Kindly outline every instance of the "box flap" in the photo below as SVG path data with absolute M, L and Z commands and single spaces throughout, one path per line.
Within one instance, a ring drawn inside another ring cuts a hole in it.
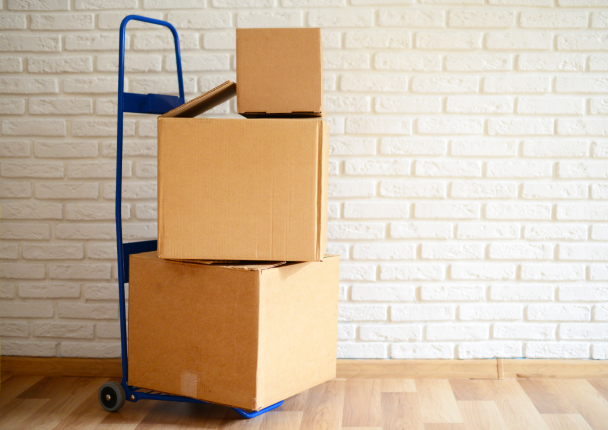
M 200 265 L 225 268 L 235 270 L 260 271 L 284 265 L 286 261 L 272 261 L 268 262 L 262 261 L 246 261 L 224 260 L 193 260 L 171 259 L 167 259 L 170 261 L 187 264 Z M 136 258 L 141 258 L 154 260 L 158 259 L 158 255 L 157 251 L 151 251 L 132 255 Z
M 205 93 L 164 114 L 160 117 L 181 117 L 192 118 L 197 116 L 232 98 L 236 95 L 236 84 L 231 81 L 227 81 Z
M 213 260 L 172 260 L 175 261 L 179 261 L 188 264 L 198 264 L 225 268 L 235 270 L 260 271 L 280 266 L 287 263 L 284 261 L 265 262 L 253 261 L 245 261 Z

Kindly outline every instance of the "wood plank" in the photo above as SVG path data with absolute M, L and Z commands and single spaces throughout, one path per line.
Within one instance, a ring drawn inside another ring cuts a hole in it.
M 416 378 L 466 378 L 497 379 L 497 369 L 496 360 L 485 360 L 338 360 L 337 367 L 337 378 L 391 378 L 395 379 Z
M 597 360 L 533 359 L 505 359 L 465 360 L 351 360 L 339 359 L 337 363 L 337 378 L 385 378 L 402 379 L 407 378 L 498 379 L 501 366 L 504 378 L 608 378 L 608 361 Z M 121 359 L 91 359 L 52 357 L 45 358 L 33 357 L 0 357 L 3 378 L 8 375 L 71 376 L 81 376 L 119 378 L 122 376 Z
M 19 398 L 38 399 L 50 399 L 59 395 L 62 391 L 64 385 L 68 385 L 74 383 L 77 379 L 74 377 L 68 377 L 64 378 L 60 377 L 43 377 L 36 383 L 31 386 L 26 390 L 25 390 L 18 396 Z
M 249 419 L 244 419 L 233 410 L 232 409 L 228 409 L 227 413 L 217 429 L 226 430 L 259 430 L 260 425 L 264 419 L 263 415 L 255 418 Z
M 496 388 L 492 380 L 471 380 L 455 379 L 449 381 L 453 393 L 457 401 L 479 401 L 490 400 L 494 398 L 494 392 Z
M 303 392 L 284 400 L 284 402 L 276 411 L 304 411 L 304 409 L 311 391 L 312 390 L 307 390 Z
M 502 417 L 508 429 L 513 430 L 531 429 L 538 430 L 548 430 L 547 426 L 532 402 L 523 389 L 516 380 L 506 380 L 501 380 L 491 381 L 495 387 L 493 391 L 493 398 Z
M 214 430 L 218 428 L 229 409 L 228 407 L 213 404 L 185 403 L 184 412 L 178 421 L 175 429 L 207 429 Z
M 263 415 L 255 418 L 249 419 L 244 419 L 237 414 L 237 413 L 230 409 L 227 413 L 225 417 L 218 428 L 222 430 L 258 430 L 261 424 L 264 419 Z
M 23 401 L 28 399 L 24 399 L 14 398 L 13 399 L 7 402 L 4 406 L 0 407 L 0 424 L 2 421 L 2 417 L 8 413 L 17 406 L 23 403 Z
M 304 410 L 303 418 L 301 426 L 301 430 L 316 430 L 320 429 L 329 430 L 339 430 L 342 425 L 342 421 L 345 399 L 345 381 L 341 380 L 340 381 L 332 380 L 315 387 L 310 390 Z
M 435 379 L 420 379 L 415 381 L 422 417 L 424 423 L 463 423 L 463 419 L 458 408 L 451 386 L 447 380 Z
M 494 401 L 458 401 L 457 403 L 463 417 L 466 430 L 508 430 Z
M 43 378 L 39 376 L 15 376 L 3 382 L 0 392 L 0 407 L 2 407 L 28 389 L 33 385 L 39 382 Z
M 206 429 L 215 430 L 223 423 L 229 409 L 223 406 L 210 404 L 174 402 L 166 401 L 158 401 L 149 409 L 147 413 L 135 428 L 136 430 L 165 428 L 176 429 Z M 235 412 L 231 419 L 241 420 L 239 416 Z
M 417 394 L 404 392 L 400 393 L 387 392 L 389 393 L 381 393 L 382 411 L 382 426 L 383 430 L 400 430 L 404 429 L 413 430 L 424 430 L 424 427 Z
M 497 358 L 497 379 L 504 379 L 504 363 L 502 358 Z
M 186 403 L 163 401 L 159 401 L 152 406 L 147 414 L 135 428 L 138 430 L 164 429 L 173 428 L 177 427 L 179 421 L 182 415 L 187 412 Z
M 505 378 L 554 378 L 563 379 L 572 378 L 577 379 L 600 378 L 604 378 L 608 377 L 608 361 L 604 360 L 587 360 L 565 359 L 554 360 L 552 359 L 503 359 L 504 375 Z
M 604 398 L 608 400 L 608 379 L 591 379 L 587 381 L 604 397 Z
M 15 398 L 6 405 L 5 409 L 0 417 L 0 427 L 4 430 L 20 429 L 23 428 L 20 424 L 35 415 L 38 411 L 49 399 L 25 399 Z
M 37 414 L 28 418 L 19 424 L 19 428 L 36 428 L 37 430 L 52 429 L 58 425 L 65 419 L 75 410 L 94 392 L 108 379 L 106 378 L 75 378 L 64 378 L 66 383 L 60 383 L 63 381 L 55 381 L 58 387 L 56 390 L 49 387 L 48 392 L 52 393 L 52 397 L 39 409 Z M 56 378 L 48 378 L 52 380 Z
M 345 382 L 345 393 L 342 425 L 348 427 L 375 427 L 382 426 L 382 414 L 380 386 L 380 381 L 372 379 L 347 379 Z
M 403 392 L 416 392 L 415 380 L 411 379 L 381 379 L 381 392 L 383 393 L 394 392 L 392 393 Z
M 518 380 L 519 384 L 524 390 L 540 414 L 576 414 L 577 411 L 564 395 L 554 382 L 553 380 L 543 379 L 528 380 Z
M 97 359 L 75 358 L 51 357 L 46 358 L 34 357 L 1 357 L 1 363 L 2 371 L 14 375 L 66 376 L 100 377 L 115 378 L 122 378 L 122 365 L 120 359 Z
M 590 426 L 594 430 L 608 430 L 608 402 L 587 380 L 565 379 L 554 381 L 561 391 L 573 405 L 578 412 Z
M 275 428 L 285 428 L 337 430 L 343 429 L 376 430 L 389 428 L 482 430 L 558 430 L 575 428 L 586 430 L 608 430 L 608 379 L 578 380 L 574 379 L 502 380 L 469 380 L 459 379 L 438 381 L 430 379 L 413 380 L 394 378 L 333 380 L 315 387 L 299 396 L 294 396 L 287 406 L 304 409 L 299 411 L 276 411 L 252 420 L 243 420 L 229 408 L 211 405 L 187 404 L 144 400 L 136 403 L 127 402 L 119 413 L 107 413 L 97 404 L 97 390 L 107 378 L 12 376 L 5 381 L 0 392 L 0 428 L 19 430 L 23 428 L 52 429 L 77 429 L 132 430 L 136 428 L 228 429 L 233 430 L 263 430 Z M 443 416 L 454 401 L 462 418 L 462 423 L 424 422 L 423 403 L 428 410 L 426 414 L 435 417 Z M 353 420 L 342 427 L 342 415 L 347 413 L 347 390 L 351 395 L 350 404 Z M 364 423 L 371 416 L 379 417 L 380 421 L 373 424 Z M 444 400 L 446 386 L 452 394 L 452 399 Z M 437 384 L 443 386 L 438 394 L 434 394 L 432 387 Z M 374 398 L 380 398 L 380 409 L 374 406 Z M 271 418 L 276 413 L 293 414 Z M 429 399 L 441 404 L 428 406 Z M 358 422 L 353 421 L 360 416 L 364 417 Z
M 427 430 L 466 430 L 465 425 L 461 423 L 425 423 L 424 425 L 424 429 Z
M 99 403 L 97 391 L 93 391 L 89 397 L 77 408 L 56 426 L 53 430 L 70 430 L 74 429 L 83 430 L 94 430 L 99 428 L 101 423 L 108 413 L 103 409 Z
M 301 425 L 303 414 L 302 412 L 292 411 L 272 411 L 262 416 L 262 421 L 259 430 L 299 430 Z
M 550 430 L 593 430 L 580 414 L 544 414 L 543 418 L 547 424 Z
M 224 422 L 224 418 L 228 412 L 233 412 L 232 420 L 242 420 L 240 416 L 229 408 L 224 406 L 209 404 L 142 400 L 134 404 L 126 403 L 119 413 L 107 413 L 102 423 L 102 428 L 139 429 L 159 428 L 184 429 L 217 429 Z
M 90 393 L 95 393 L 103 383 L 107 382 L 108 378 L 72 378 L 77 380 L 71 385 L 70 389 L 63 397 L 63 402 L 60 395 L 59 399 L 52 398 L 38 411 L 45 412 L 39 419 L 32 422 L 31 428 L 35 428 L 38 430 L 48 429 L 49 430 L 55 428 L 85 401 Z M 24 428 L 28 428 L 24 424 Z
M 134 403 L 127 401 L 125 404 L 117 413 L 106 412 L 106 417 L 102 420 L 100 428 L 107 430 L 134 430 L 155 406 L 162 402 L 154 400 L 140 400 Z

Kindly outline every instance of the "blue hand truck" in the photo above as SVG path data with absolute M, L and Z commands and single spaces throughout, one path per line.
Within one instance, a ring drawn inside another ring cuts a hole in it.
M 157 250 L 157 240 L 150 240 L 123 244 L 122 237 L 121 203 L 122 197 L 123 118 L 124 112 L 161 115 L 185 103 L 184 93 L 179 38 L 175 27 L 168 22 L 136 15 L 129 15 L 124 18 L 120 27 L 117 132 L 116 196 L 115 207 L 119 297 L 122 365 L 122 382 L 110 381 L 101 386 L 98 393 L 99 402 L 106 411 L 116 412 L 124 405 L 126 400 L 133 402 L 143 399 L 196 403 L 208 403 L 197 399 L 167 394 L 151 390 L 146 390 L 128 385 L 128 368 L 125 293 L 124 284 L 129 281 L 129 255 Z M 166 27 L 171 31 L 174 39 L 179 90 L 179 96 L 152 94 L 139 94 L 124 92 L 125 33 L 127 24 L 130 20 L 134 20 Z M 238 408 L 232 408 L 241 416 L 248 419 L 261 415 L 282 405 L 282 401 L 258 411 L 248 412 Z

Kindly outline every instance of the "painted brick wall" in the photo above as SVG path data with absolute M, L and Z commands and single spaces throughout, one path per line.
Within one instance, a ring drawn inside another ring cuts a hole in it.
M 608 358 L 608 80 L 608 0 L 2 0 L 0 15 L 0 104 L 1 124 L 0 329 L 3 355 L 119 357 L 119 339 L 113 216 L 118 28 L 122 17 L 133 12 L 171 21 L 180 31 L 188 99 L 235 75 L 234 27 L 313 26 L 323 27 L 326 106 L 331 126 L 330 251 L 343 255 L 338 356 L 364 358 L 478 358 L 493 357 Z M 124 232 L 127 240 L 156 237 L 156 166 L 155 119 L 132 115 L 126 118 Z M 176 91 L 170 33 L 135 24 L 129 34 L 127 89 L 133 92 Z M 216 114 L 230 114 L 228 105 L 216 108 Z

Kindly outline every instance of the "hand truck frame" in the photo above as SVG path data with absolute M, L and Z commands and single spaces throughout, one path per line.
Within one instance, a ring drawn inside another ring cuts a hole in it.
M 124 18 L 120 27 L 118 85 L 117 141 L 116 156 L 116 191 L 115 206 L 119 299 L 121 340 L 122 378 L 121 382 L 110 381 L 102 385 L 99 390 L 98 395 L 101 406 L 106 410 L 112 412 L 118 411 L 124 404 L 126 400 L 133 402 L 144 399 L 196 403 L 209 403 L 197 399 L 175 395 L 171 395 L 151 390 L 145 390 L 128 384 L 128 367 L 125 289 L 124 284 L 129 282 L 129 255 L 157 250 L 157 240 L 152 240 L 128 243 L 123 243 L 122 236 L 122 223 L 121 214 L 122 192 L 123 125 L 123 116 L 125 112 L 147 114 L 161 115 L 185 103 L 179 37 L 173 25 L 164 21 L 136 15 L 129 15 Z M 179 92 L 179 96 L 155 94 L 140 94 L 124 92 L 125 36 L 127 23 L 132 20 L 168 27 L 173 36 L 175 51 Z M 248 412 L 239 408 L 232 408 L 241 416 L 248 419 L 261 415 L 280 406 L 282 401 L 258 411 Z

